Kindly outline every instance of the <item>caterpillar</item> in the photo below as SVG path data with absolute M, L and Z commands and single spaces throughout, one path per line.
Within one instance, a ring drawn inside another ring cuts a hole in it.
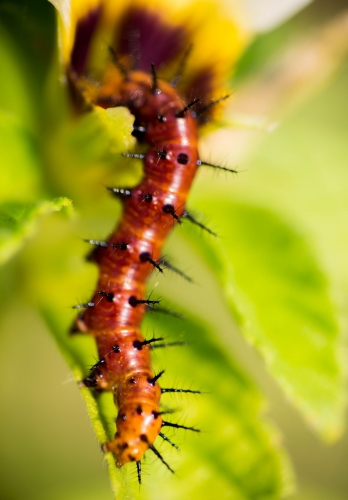
M 73 328 L 73 332 L 88 332 L 93 334 L 96 340 L 99 358 L 82 382 L 84 386 L 100 391 L 112 391 L 118 411 L 115 438 L 103 445 L 103 452 L 112 452 L 119 467 L 129 462 L 136 462 L 138 482 L 141 483 L 141 461 L 146 451 L 151 450 L 172 473 L 173 470 L 153 444 L 158 436 L 173 446 L 177 447 L 161 430 L 166 427 L 178 428 L 199 432 L 195 427 L 190 427 L 164 420 L 160 405 L 162 394 L 173 392 L 201 393 L 193 390 L 161 388 L 158 381 L 164 371 L 155 374 L 151 365 L 151 349 L 164 346 L 161 336 L 145 340 L 141 332 L 141 323 L 147 310 L 168 312 L 158 307 L 159 301 L 146 298 L 146 282 L 154 268 L 161 273 L 167 268 L 185 275 L 162 257 L 162 248 L 173 226 L 181 223 L 184 218 L 213 234 L 215 233 L 196 220 L 186 208 L 186 201 L 198 168 L 202 165 L 221 168 L 200 159 L 198 151 L 198 128 L 209 109 L 225 98 L 208 101 L 206 94 L 187 102 L 179 92 L 174 83 L 158 78 L 157 69 L 154 63 L 130 69 L 121 64 L 114 49 L 110 48 L 111 56 L 120 77 L 94 89 L 93 103 L 104 108 L 126 105 L 135 118 L 133 135 L 149 148 L 146 153 L 124 153 L 125 157 L 141 159 L 144 165 L 144 176 L 140 184 L 134 188 L 122 187 L 108 187 L 111 193 L 123 201 L 123 216 L 115 230 L 106 241 L 85 240 L 95 247 L 88 258 L 98 264 L 99 274 L 97 290 L 89 302 L 74 307 L 85 310 L 78 316 Z M 70 75 L 72 82 L 76 84 L 76 76 L 71 69 Z M 189 51 L 185 52 L 181 67 L 186 61 Z M 76 42 L 74 55 L 78 53 Z

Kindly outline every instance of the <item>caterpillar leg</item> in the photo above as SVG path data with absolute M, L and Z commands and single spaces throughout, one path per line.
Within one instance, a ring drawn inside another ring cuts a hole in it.
M 69 331 L 70 334 L 73 335 L 81 333 L 90 333 L 84 321 L 84 313 L 80 313 L 77 317 L 73 323 Z
M 85 312 L 86 309 L 94 307 L 94 302 L 90 301 L 89 302 L 77 304 L 71 307 L 74 309 L 81 310 L 83 311 L 78 314 L 69 331 L 70 334 L 85 333 L 89 333 L 89 330 L 84 320 Z

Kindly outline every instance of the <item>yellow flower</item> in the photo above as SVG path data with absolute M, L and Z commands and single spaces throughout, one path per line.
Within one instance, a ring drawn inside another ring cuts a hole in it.
M 154 0 L 126 2 L 113 2 L 105 0 L 51 0 L 60 13 L 60 39 L 64 64 L 69 67 L 79 76 L 86 72 L 101 77 L 110 60 L 109 47 L 113 49 L 123 63 L 134 68 L 149 72 L 151 61 L 166 76 L 178 70 L 179 65 L 186 52 L 190 50 L 189 62 L 187 70 L 186 89 L 190 86 L 195 95 L 201 94 L 213 96 L 216 92 L 220 94 L 225 86 L 224 81 L 245 47 L 250 37 L 250 33 L 242 19 L 238 6 L 224 5 L 211 0 L 189 2 Z
M 174 0 L 170 2 L 163 0 L 135 0 L 131 1 L 91 0 L 50 0 L 60 13 L 59 26 L 62 61 L 76 81 L 84 81 L 84 87 L 93 102 L 93 86 L 88 83 L 92 76 L 98 82 L 115 84 L 122 77 L 111 60 L 110 49 L 117 58 L 119 66 L 150 72 L 152 62 L 163 78 L 170 79 L 176 76 L 181 77 L 180 72 L 185 69 L 184 76 L 180 82 L 180 92 L 189 101 L 199 97 L 204 104 L 210 102 L 211 98 L 223 96 L 228 89 L 228 81 L 235 65 L 255 31 L 269 28 L 311 0 L 282 0 L 281 5 L 275 0 Z

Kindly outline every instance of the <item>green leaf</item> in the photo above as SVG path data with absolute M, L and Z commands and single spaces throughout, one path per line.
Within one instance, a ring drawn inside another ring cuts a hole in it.
M 134 118 L 126 108 L 118 107 L 105 110 L 101 108 L 95 107 L 92 111 L 82 116 L 78 121 L 70 122 L 66 130 L 66 137 L 67 143 L 70 147 L 72 152 L 79 155 L 79 159 L 86 169 L 86 162 L 91 163 L 102 160 L 114 160 L 115 155 L 119 156 L 120 152 L 131 147 L 134 143 L 134 138 L 131 134 Z
M 227 496 L 233 500 L 260 499 L 277 499 L 291 490 L 292 476 L 287 460 L 280 448 L 278 434 L 263 417 L 264 405 L 255 387 L 231 359 L 214 343 L 206 330 L 198 323 L 192 320 L 185 323 L 184 340 L 192 343 L 192 347 L 183 349 L 178 357 L 173 347 L 161 353 L 156 350 L 155 369 L 166 366 L 166 374 L 162 379 L 162 387 L 190 387 L 208 392 L 193 401 L 187 397 L 181 399 L 179 417 L 171 417 L 176 422 L 184 411 L 186 425 L 195 425 L 203 430 L 202 436 L 178 430 L 174 436 L 169 432 L 169 438 L 182 447 L 179 453 L 166 443 L 155 442 L 167 460 L 175 469 L 178 478 L 172 476 L 155 460 L 152 468 L 151 451 L 143 464 L 146 472 L 140 494 L 132 476 L 134 465 L 130 464 L 120 470 L 116 469 L 113 457 L 107 453 L 106 458 L 115 499 L 129 498 L 156 499 L 163 498 L 161 492 L 166 491 L 166 498 L 210 498 L 214 495 Z M 45 309 L 44 314 L 57 342 L 77 381 L 85 376 L 87 366 L 92 364 L 96 353 L 94 340 L 88 335 L 78 335 L 68 338 L 64 321 L 49 309 Z M 85 388 L 81 390 L 94 429 L 100 444 L 112 438 L 115 431 L 115 409 L 109 394 L 94 398 L 89 390 Z M 157 329 L 170 340 L 178 340 L 177 332 L 178 328 L 177 320 L 170 318 L 153 321 L 151 317 L 148 325 Z M 163 404 L 173 406 L 177 401 L 177 396 L 163 395 Z
M 73 120 L 69 115 L 58 124 L 54 125 L 45 139 L 45 155 L 48 160 L 46 175 L 50 183 L 50 188 L 58 193 L 63 193 L 74 200 L 74 204 L 79 208 L 79 201 L 90 205 L 90 199 L 98 193 L 101 197 L 105 190 L 102 183 L 116 182 L 128 184 L 132 180 L 133 168 L 123 168 L 126 162 L 121 153 L 132 149 L 135 139 L 131 134 L 133 127 L 134 118 L 126 108 L 120 107 L 105 110 L 95 106 L 91 111 Z M 113 180 L 117 177 L 117 181 Z
M 10 200 L 33 199 L 38 191 L 39 183 L 39 167 L 40 163 L 36 146 L 32 136 L 19 117 L 10 112 L 0 110 L 0 138 L 1 170 L 0 201 Z
M 283 214 L 301 228 L 312 243 L 329 273 L 330 281 L 335 289 L 335 294 L 345 314 L 348 290 L 348 268 L 346 254 L 347 243 L 348 183 L 348 171 L 347 167 L 348 147 L 345 132 L 348 126 L 348 103 L 340 98 L 345 93 L 348 74 L 347 65 L 343 65 L 337 78 L 324 90 L 310 99 L 306 104 L 281 121 L 281 125 L 272 134 L 268 134 L 248 149 L 248 158 L 240 165 L 244 172 L 237 178 L 237 182 L 227 183 L 223 177 L 215 179 L 214 187 L 218 184 L 219 193 L 225 192 L 223 196 L 249 200 Z
M 72 206 L 71 201 L 66 198 L 62 197 L 49 201 L 43 201 L 35 203 L 7 202 L 0 205 L 0 264 L 6 261 L 21 248 L 25 239 L 31 237 L 35 232 L 37 227 L 38 219 L 53 212 L 57 212 L 63 209 L 67 214 L 71 213 Z
M 35 115 L 26 83 L 25 75 L 21 68 L 21 61 L 19 52 L 16 50 L 15 45 L 11 38 L 0 23 L 0 65 L 2 74 L 0 100 L 0 108 L 5 111 L 12 112 L 23 119 L 24 123 L 31 128 L 35 128 Z
M 333 304 L 327 279 L 304 235 L 298 233 L 278 216 L 262 208 L 233 202 L 227 199 L 209 199 L 209 195 L 202 193 L 194 199 L 194 206 L 203 208 L 209 206 L 214 228 L 218 226 L 223 246 L 218 241 L 207 238 L 197 239 L 196 231 L 192 232 L 192 243 L 205 259 L 226 290 L 230 306 L 246 338 L 261 352 L 269 370 L 289 398 L 299 409 L 314 429 L 327 440 L 333 440 L 342 432 L 345 403 L 344 390 L 344 371 L 340 356 L 343 346 L 337 310 Z M 216 252 L 219 266 L 212 266 L 211 252 Z

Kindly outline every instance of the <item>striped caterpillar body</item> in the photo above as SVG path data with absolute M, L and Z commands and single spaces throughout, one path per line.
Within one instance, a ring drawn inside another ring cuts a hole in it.
M 103 446 L 103 450 L 114 453 L 118 467 L 130 462 L 136 462 L 139 484 L 141 480 L 141 461 L 146 451 L 150 448 L 172 472 L 170 467 L 164 460 L 153 444 L 158 435 L 175 446 L 160 430 L 166 426 L 197 431 L 196 429 L 164 421 L 161 414 L 160 403 L 161 393 L 177 391 L 173 389 L 161 389 L 157 380 L 163 372 L 155 375 L 150 362 L 151 345 L 163 339 L 144 340 L 140 330 L 141 322 L 147 309 L 156 307 L 158 301 L 145 299 L 146 281 L 154 268 L 162 272 L 161 250 L 168 234 L 176 223 L 184 216 L 195 222 L 185 209 L 186 200 L 200 161 L 197 148 L 197 121 L 191 108 L 195 103 L 185 106 L 176 89 L 166 82 L 158 79 L 152 66 L 152 74 L 141 71 L 130 71 L 111 95 L 109 88 L 102 89 L 96 103 L 109 108 L 111 98 L 113 106 L 125 103 L 135 118 L 134 130 L 150 148 L 146 154 L 127 154 L 144 160 L 144 177 L 140 185 L 131 189 L 112 188 L 112 192 L 124 202 L 123 215 L 120 223 L 107 241 L 86 240 L 95 247 L 90 258 L 99 266 L 99 279 L 97 291 L 75 323 L 74 331 L 91 332 L 96 339 L 99 359 L 83 382 L 85 386 L 104 391 L 112 391 L 118 411 L 116 423 L 117 430 L 114 439 Z

